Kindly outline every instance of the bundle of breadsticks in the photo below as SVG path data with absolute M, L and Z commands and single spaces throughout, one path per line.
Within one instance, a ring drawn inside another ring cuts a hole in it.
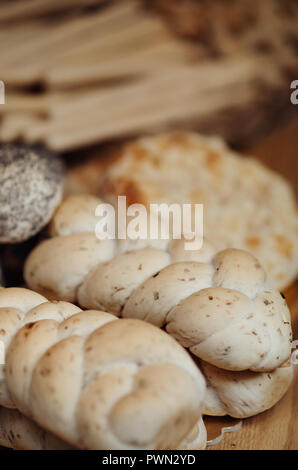
M 297 25 L 298 10 L 295 0 L 252 2 L 246 0 L 229 5 L 224 1 L 166 2 L 147 2 L 161 5 L 175 30 L 196 38 L 192 42 L 175 35 L 162 16 L 152 9 L 146 9 L 142 0 L 101 1 L 92 0 L 59 2 L 50 0 L 13 0 L 0 6 L 0 42 L 5 46 L 0 49 L 1 77 L 6 87 L 6 105 L 0 107 L 0 140 L 7 142 L 21 138 L 29 143 L 41 142 L 58 151 L 67 151 L 111 139 L 185 124 L 203 132 L 220 134 L 228 140 L 239 143 L 247 142 L 266 132 L 294 110 L 289 101 L 289 84 L 297 75 Z M 194 28 L 188 28 L 189 22 L 194 22 Z

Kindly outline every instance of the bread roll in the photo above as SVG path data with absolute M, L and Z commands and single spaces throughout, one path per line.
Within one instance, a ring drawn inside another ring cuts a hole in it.
M 217 253 L 213 245 L 205 240 L 202 249 L 198 251 L 184 251 L 184 239 L 169 241 L 165 250 L 149 246 L 135 250 L 123 252 L 120 241 L 112 240 L 98 241 L 107 258 L 103 263 L 94 261 L 88 275 L 84 261 L 89 259 L 88 245 L 92 249 L 96 236 L 88 233 L 90 239 L 86 242 L 86 233 L 79 233 L 78 221 L 75 219 L 74 233 L 71 234 L 71 214 L 64 219 L 68 226 L 68 235 L 61 236 L 56 232 L 56 237 L 40 244 L 30 255 L 25 265 L 25 277 L 29 286 L 41 292 L 51 291 L 58 298 L 63 298 L 64 288 L 70 286 L 73 294 L 71 300 L 77 302 L 84 308 L 104 310 L 125 318 L 133 318 L 146 321 L 164 329 L 195 356 L 209 365 L 227 372 L 224 376 L 226 381 L 241 380 L 253 393 L 258 381 L 262 383 L 267 392 L 260 395 L 259 401 L 243 409 L 243 416 L 250 416 L 270 407 L 279 400 L 289 387 L 292 376 L 291 368 L 278 372 L 290 356 L 292 336 L 290 313 L 284 298 L 270 283 L 259 261 L 251 253 L 236 249 L 227 249 Z M 224 412 L 239 417 L 233 405 L 234 398 L 231 392 L 231 403 L 225 402 Z M 85 250 L 74 251 L 71 242 L 73 235 L 80 239 Z M 274 371 L 285 380 L 274 380 L 267 384 L 266 374 Z M 73 272 L 73 266 L 65 263 L 65 259 L 73 259 L 73 264 L 81 270 Z M 207 406 L 205 412 L 216 414 L 217 407 Z M 69 199 L 67 203 L 68 210 L 73 200 Z M 252 375 L 248 371 L 255 375 L 255 380 L 248 380 Z M 239 400 L 241 400 L 241 387 L 239 387 Z
M 6 346 L 6 361 L 0 384 L 0 404 L 10 408 L 14 407 L 62 440 L 75 447 L 83 449 L 175 449 L 183 445 L 205 446 L 206 435 L 199 430 L 203 427 L 199 424 L 205 395 L 205 380 L 197 367 L 184 349 L 172 338 L 160 329 L 139 320 L 120 320 L 108 313 L 93 310 L 83 312 L 75 305 L 65 302 L 47 302 L 47 299 L 31 291 L 20 288 L 9 288 L 0 290 L 0 331 Z

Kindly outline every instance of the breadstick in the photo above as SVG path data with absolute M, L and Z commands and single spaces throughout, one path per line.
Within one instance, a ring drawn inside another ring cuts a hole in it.
M 61 11 L 78 6 L 80 7 L 89 6 L 102 2 L 99 0 L 27 0 L 22 0 L 24 1 L 10 2 L 0 7 L 0 22 L 12 21 L 19 20 L 23 20 L 31 17 L 38 16 L 50 13 L 57 12 Z

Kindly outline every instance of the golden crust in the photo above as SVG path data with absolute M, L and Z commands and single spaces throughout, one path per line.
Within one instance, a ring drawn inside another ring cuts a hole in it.
M 295 198 L 291 187 L 283 178 L 254 159 L 244 157 L 230 150 L 220 139 L 201 136 L 193 133 L 178 132 L 142 138 L 125 147 L 120 157 L 107 169 L 101 185 L 101 195 L 115 204 L 118 195 L 126 195 L 128 204 L 137 202 L 147 205 L 154 202 L 183 203 L 204 203 L 204 235 L 220 249 L 231 247 L 249 250 L 260 260 L 276 288 L 282 289 L 288 286 L 295 278 L 298 272 L 298 219 Z

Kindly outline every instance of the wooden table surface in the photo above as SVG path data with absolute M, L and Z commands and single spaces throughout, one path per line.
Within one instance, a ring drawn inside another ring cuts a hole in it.
M 221 442 L 214 446 L 209 447 L 210 450 L 219 449 L 242 449 L 256 450 L 259 449 L 287 449 L 298 450 L 298 366 L 296 366 L 294 381 L 289 391 L 277 405 L 270 410 L 252 418 L 244 420 L 241 430 L 229 434 L 225 434 Z M 297 120 L 264 140 L 247 151 L 256 156 L 270 167 L 278 171 L 289 179 L 292 183 L 296 192 L 296 196 L 298 201 L 298 120 Z M 298 281 L 288 289 L 284 293 L 287 299 L 292 315 L 294 338 L 298 340 Z

